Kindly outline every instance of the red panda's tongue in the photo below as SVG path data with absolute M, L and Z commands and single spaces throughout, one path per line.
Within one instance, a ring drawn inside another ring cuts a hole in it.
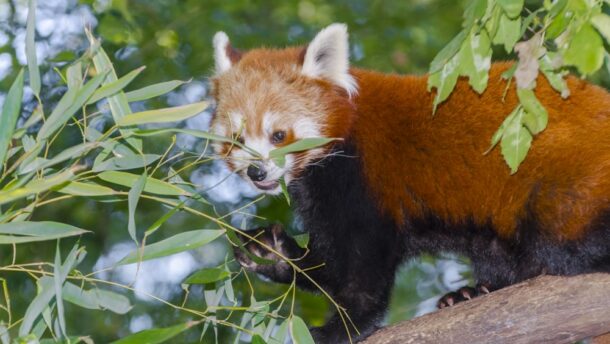
M 271 190 L 277 188 L 280 182 L 272 180 L 270 181 L 261 181 L 253 182 L 257 188 L 261 189 L 262 190 Z

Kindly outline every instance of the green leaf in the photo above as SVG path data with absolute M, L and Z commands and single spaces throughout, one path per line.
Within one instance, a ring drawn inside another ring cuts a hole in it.
M 164 328 L 157 328 L 141 331 L 123 338 L 119 340 L 112 342 L 112 344 L 155 344 L 162 343 L 174 337 L 188 329 L 197 323 L 192 321 L 186 323 Z
M 174 185 L 148 176 L 143 191 L 145 192 L 154 194 L 174 196 L 188 196 L 189 193 Z M 137 180 L 141 176 L 125 172 L 113 171 L 105 171 L 98 174 L 99 178 L 107 182 L 128 187 L 131 187 Z
M 135 135 L 144 137 L 157 135 L 169 133 L 180 133 L 200 138 L 214 141 L 230 143 L 243 149 L 249 153 L 254 156 L 260 156 L 260 154 L 252 149 L 230 138 L 214 134 L 209 132 L 198 130 L 191 129 L 169 128 L 159 129 L 135 130 L 134 133 Z
M 561 95 L 564 99 L 568 97 L 570 93 L 567 83 L 564 76 L 567 72 L 557 71 L 552 66 L 551 58 L 549 54 L 545 54 L 539 61 L 540 69 L 545 76 L 552 87 L 557 91 L 561 93 Z
M 0 171 L 4 162 L 13 133 L 19 116 L 23 94 L 23 89 L 24 71 L 21 70 L 7 93 L 0 116 Z
M 524 4 L 524 0 L 497 0 L 497 1 L 504 11 L 509 18 L 514 18 L 518 17 L 521 13 Z
M 152 85 L 141 88 L 136 90 L 130 91 L 125 93 L 128 102 L 141 101 L 156 97 L 170 92 L 180 86 L 188 82 L 189 81 L 173 80 Z
M 36 19 L 35 21 L 36 0 L 28 0 L 28 10 L 26 30 L 26 55 L 28 67 L 28 71 L 30 82 L 30 86 L 32 90 L 37 97 L 39 96 L 41 85 L 40 73 L 38 68 L 35 41 L 35 27 Z
M 488 82 L 488 73 L 491 66 L 491 55 L 492 53 L 490 40 L 486 30 L 482 29 L 479 34 L 474 34 L 470 36 L 465 40 L 461 50 L 458 55 L 460 59 L 459 64 L 460 74 L 468 77 L 470 84 L 475 91 L 480 94 L 485 90 Z
M 128 194 L 128 232 L 130 236 L 137 245 L 138 243 L 136 229 L 135 216 L 135 212 L 142 192 L 145 186 L 147 179 L 147 174 L 145 173 L 138 178 L 131 188 Z
M 203 101 L 200 102 L 182 106 L 138 112 L 122 118 L 117 121 L 117 125 L 122 126 L 127 126 L 154 123 L 165 123 L 181 121 L 194 116 L 204 111 L 208 106 L 208 102 Z
M 23 187 L 15 189 L 3 191 L 0 191 L 0 204 L 2 204 L 13 201 L 17 199 L 40 193 L 48 190 L 58 185 L 65 183 L 74 177 L 74 175 L 71 170 L 66 170 L 64 171 L 45 178 L 32 180 Z
M 118 80 L 116 73 L 113 66 L 104 49 L 100 46 L 100 42 L 96 39 L 93 36 L 89 30 L 84 30 L 91 45 L 90 49 L 94 54 L 92 58 L 96 70 L 111 70 L 103 84 L 104 85 L 114 82 Z M 124 92 L 120 91 L 108 98 L 108 103 L 115 123 L 125 116 L 131 114 L 131 109 Z M 142 144 L 140 139 L 131 136 L 132 130 L 125 128 L 119 128 L 121 134 L 125 137 L 127 142 L 139 152 L 142 148 Z
M 19 336 L 24 336 L 31 332 L 33 324 L 36 320 L 49 306 L 49 304 L 55 294 L 54 291 L 54 278 L 47 276 L 43 276 L 37 281 L 38 293 L 29 305 L 26 311 L 19 329 Z M 83 251 L 78 249 L 78 246 L 75 245 L 68 255 L 63 265 L 55 271 L 60 275 L 59 280 L 65 280 L 69 272 L 73 267 L 81 262 L 84 257 Z
M 448 63 L 444 65 L 440 71 L 429 75 L 428 80 L 428 91 L 436 87 L 436 93 L 433 104 L 433 114 L 435 113 L 438 105 L 447 99 L 457 82 L 459 74 L 459 63 L 460 59 L 459 55 L 455 55 Z
M 333 141 L 338 140 L 337 138 L 327 138 L 314 137 L 310 138 L 306 138 L 299 140 L 287 145 L 273 150 L 269 152 L 269 158 L 274 160 L 279 166 L 285 166 L 285 155 L 296 152 L 300 152 L 319 147 L 323 146 Z
M 520 33 L 521 23 L 521 16 L 514 19 L 510 19 L 509 17 L 504 14 L 502 14 L 500 18 L 498 29 L 496 34 L 493 39 L 493 44 L 503 44 L 506 51 L 508 53 L 512 52 L 513 48 L 518 41 L 521 37 Z
M 78 110 L 84 106 L 86 102 L 93 93 L 100 85 L 108 73 L 107 70 L 95 76 L 80 89 L 69 89 L 59 102 L 51 114 L 44 123 L 39 132 L 37 138 L 38 142 L 48 138 L 67 122 L 74 114 Z
M 25 336 L 30 332 L 35 321 L 41 314 L 45 308 L 47 308 L 54 296 L 53 279 L 47 276 L 44 276 L 37 281 L 38 288 L 38 293 L 31 301 L 27 308 L 18 332 L 19 336 Z
M 435 57 L 431 63 L 429 70 L 429 74 L 433 74 L 440 71 L 443 67 L 447 65 L 449 62 L 458 52 L 469 31 L 467 30 L 463 30 L 446 45 Z
M 92 171 L 97 172 L 113 170 L 127 170 L 139 168 L 150 165 L 152 163 L 158 160 L 161 156 L 156 154 L 150 154 L 136 155 L 132 154 L 127 156 L 114 157 L 97 164 L 93 167 Z
M 548 121 L 548 114 L 544 106 L 540 103 L 532 90 L 526 89 L 517 89 L 517 94 L 521 104 L 526 112 L 523 117 L 523 123 L 534 136 L 546 128 Z
M 590 75 L 602 67 L 604 56 L 604 51 L 603 42 L 600 36 L 590 24 L 585 24 L 572 38 L 568 47 L 564 54 L 564 61 L 566 65 L 572 65 L 576 67 L 581 74 L 585 75 Z
M 103 186 L 91 183 L 87 183 L 74 181 L 71 181 L 64 186 L 57 190 L 58 192 L 77 196 L 93 197 L 98 196 L 108 196 L 115 195 L 116 191 L 110 188 Z
M 67 69 L 67 84 L 69 89 L 80 89 L 83 83 L 82 62 L 77 61 L 70 65 Z
M 261 335 L 256 334 L 252 337 L 251 342 L 251 344 L 266 344 L 265 340 L 260 336 Z
M 180 233 L 171 237 L 149 245 L 145 246 L 141 255 L 140 254 L 139 250 L 136 250 L 127 255 L 127 256 L 117 263 L 117 265 L 122 265 L 134 263 L 139 261 L 143 261 L 166 256 L 185 251 L 194 249 L 209 243 L 225 233 L 225 230 L 194 230 Z
M 8 244 L 30 242 L 52 240 L 72 236 L 81 235 L 90 232 L 76 227 L 61 223 L 48 221 L 35 222 L 31 221 L 23 221 L 21 222 L 13 222 L 0 224 L 0 244 Z
M 610 18 L 607 14 L 601 13 L 596 15 L 591 18 L 591 22 L 593 25 L 602 35 L 605 38 L 606 42 L 610 43 Z
M 302 233 L 304 234 L 300 234 L 292 236 L 292 237 L 296 242 L 299 247 L 306 249 L 308 245 L 310 238 L 309 233 Z
M 293 315 L 290 319 L 289 327 L 292 338 L 295 344 L 315 344 L 307 326 L 301 318 L 295 315 Z
M 523 162 L 531 146 L 532 140 L 533 139 L 532 135 L 529 131 L 523 124 L 524 109 L 521 109 L 509 124 L 506 129 L 501 141 L 501 150 L 505 160 L 511 170 L 511 175 L 517 172 L 520 164 Z
M 60 250 L 59 239 L 56 246 L 56 251 L 54 265 L 54 273 L 53 278 L 54 284 L 55 298 L 57 311 L 57 315 L 59 326 L 59 337 L 62 338 L 67 335 L 66 330 L 65 318 L 63 302 L 62 293 L 62 287 L 65 279 L 61 277 L 63 277 L 62 271 Z
M 272 339 L 280 343 L 285 343 L 288 332 L 288 328 L 291 321 L 287 320 L 283 322 L 282 323 L 274 334 L 273 333 Z
M 86 104 L 92 104 L 102 99 L 113 95 L 122 90 L 138 76 L 146 67 L 142 66 L 132 71 L 120 78 L 115 81 L 107 83 L 103 86 L 98 89 L 91 97 Z
M 514 118 L 521 109 L 521 106 L 517 106 L 504 120 L 500 127 L 498 129 L 494 134 L 491 139 L 491 144 L 487 151 L 484 153 L 486 154 L 490 152 L 497 144 L 501 139 L 503 136 L 505 132 L 507 127 L 510 125 Z
M 0 342 L 3 344 L 10 344 L 10 336 L 9 332 L 7 328 L 3 323 L 4 322 L 0 322 Z
M 80 157 L 100 145 L 97 143 L 84 143 L 76 145 L 64 150 L 58 154 L 54 157 L 48 160 L 42 159 L 35 160 L 27 164 L 22 164 L 18 170 L 20 174 L 24 174 L 45 169 L 63 162 L 67 160 Z
M 132 307 L 128 298 L 120 294 L 111 291 L 95 288 L 87 290 L 81 289 L 80 287 L 69 282 L 66 282 L 63 287 L 63 299 L 69 302 L 84 308 L 98 310 L 109 310 L 118 314 L 126 314 Z
M 217 268 L 205 268 L 207 269 L 202 269 L 189 276 L 183 283 L 188 284 L 206 284 L 215 282 L 223 280 L 231 276 L 229 272 L 223 269 Z
M 281 178 L 279 182 L 281 187 L 282 193 L 287 202 L 288 205 L 290 205 L 290 197 L 286 183 L 285 178 Z
M 463 28 L 469 29 L 473 26 L 476 21 L 480 19 L 484 16 L 487 9 L 487 5 L 488 1 L 486 0 L 473 0 L 468 2 L 468 6 L 466 8 L 464 12 L 464 19 Z

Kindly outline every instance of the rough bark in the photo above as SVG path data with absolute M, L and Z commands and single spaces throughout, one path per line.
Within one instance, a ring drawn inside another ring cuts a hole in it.
M 523 282 L 448 308 L 408 321 L 380 329 L 363 342 L 368 344 L 419 343 L 447 343 L 451 344 L 492 343 L 496 344 L 541 343 L 573 343 L 580 340 L 597 336 L 610 332 L 610 274 L 597 273 L 569 277 L 543 276 Z

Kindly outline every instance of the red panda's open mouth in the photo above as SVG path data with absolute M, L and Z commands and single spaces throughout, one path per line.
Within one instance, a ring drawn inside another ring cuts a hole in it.
M 254 181 L 253 184 L 258 188 L 262 190 L 272 190 L 277 188 L 279 184 L 279 182 L 275 180 L 270 180 L 272 181 Z

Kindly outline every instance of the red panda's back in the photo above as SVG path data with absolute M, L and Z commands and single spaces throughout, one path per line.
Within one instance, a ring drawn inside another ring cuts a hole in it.
M 359 82 L 359 93 L 356 100 L 358 114 L 351 130 L 363 160 L 365 174 L 383 209 L 389 212 L 400 223 L 406 214 L 422 216 L 429 212 L 455 223 L 471 220 L 478 224 L 492 223 L 500 235 L 507 237 L 513 233 L 519 221 L 531 212 L 546 230 L 558 237 L 570 239 L 579 237 L 595 217 L 610 206 L 610 95 L 604 90 L 573 77 L 569 78 L 570 97 L 565 100 L 540 76 L 537 81 L 536 93 L 549 113 L 548 128 L 535 138 L 530 151 L 516 174 L 511 175 L 498 146 L 485 156 L 492 136 L 504 119 L 519 104 L 512 84 L 502 101 L 508 83 L 500 75 L 511 65 L 505 63 L 492 65 L 488 89 L 481 96 L 472 90 L 465 79 L 461 80 L 447 101 L 440 105 L 432 117 L 432 94 L 427 91 L 426 77 L 388 75 L 359 70 L 353 71 Z

